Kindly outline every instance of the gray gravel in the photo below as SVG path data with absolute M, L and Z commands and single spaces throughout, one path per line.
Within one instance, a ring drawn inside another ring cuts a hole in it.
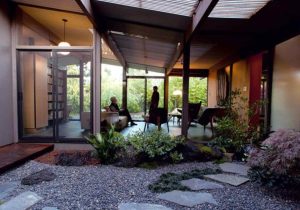
M 58 176 L 54 181 L 46 182 L 37 185 L 29 186 L 18 185 L 11 196 L 4 199 L 4 201 L 25 191 L 32 191 L 43 197 L 43 200 L 34 205 L 31 209 L 39 210 L 46 206 L 52 206 L 67 210 L 70 209 L 117 209 L 118 204 L 122 202 L 141 202 L 165 205 L 175 210 L 206 209 L 236 209 L 240 210 L 244 209 L 267 210 L 286 210 L 291 209 L 296 210 L 300 209 L 300 201 L 285 200 L 275 196 L 250 182 L 238 187 L 227 185 L 222 189 L 202 191 L 211 193 L 219 204 L 218 206 L 210 204 L 202 204 L 192 208 L 187 208 L 158 199 L 156 194 L 150 192 L 147 187 L 151 183 L 155 181 L 162 173 L 171 172 L 179 173 L 197 168 L 199 169 L 208 167 L 213 168 L 218 168 L 212 163 L 187 163 L 176 165 L 172 165 L 151 170 L 136 168 L 122 168 L 111 166 L 94 166 L 68 167 L 56 166 L 39 163 L 34 161 L 31 161 L 21 167 L 0 176 L 0 183 L 4 183 L 10 181 L 18 181 L 32 173 L 48 167 Z

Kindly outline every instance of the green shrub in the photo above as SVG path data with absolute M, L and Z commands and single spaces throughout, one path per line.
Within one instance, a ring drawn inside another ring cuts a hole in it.
M 170 157 L 173 163 L 178 163 L 183 160 L 183 156 L 182 153 L 180 153 L 176 151 L 170 153 Z
M 249 107 L 248 103 L 248 99 L 242 96 L 241 91 L 237 89 L 237 90 L 231 92 L 231 99 L 225 102 L 225 106 L 226 110 L 225 116 L 217 120 L 216 137 L 210 144 L 211 145 L 225 148 L 227 152 L 238 153 L 242 157 L 244 150 L 245 145 L 250 144 L 256 141 L 259 137 L 256 125 L 252 125 L 251 121 L 257 113 L 260 102 L 256 103 Z
M 140 131 L 132 135 L 129 135 L 128 138 L 129 143 L 140 153 L 141 153 L 145 154 L 148 158 L 152 159 L 168 155 L 173 150 L 180 144 L 184 143 L 184 138 L 180 137 L 172 137 L 168 134 L 162 131 L 154 130 L 149 132 L 144 132 Z
M 113 126 L 107 133 L 99 134 L 99 133 L 94 135 L 92 134 L 88 137 L 86 137 L 87 142 L 93 146 L 97 152 L 98 155 L 100 159 L 103 163 L 110 163 L 114 161 L 115 160 L 115 156 L 118 149 L 125 147 L 126 143 L 124 137 L 119 133 L 114 130 Z

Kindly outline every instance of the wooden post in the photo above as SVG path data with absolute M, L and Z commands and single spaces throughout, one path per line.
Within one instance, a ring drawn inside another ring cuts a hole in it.
M 93 68 L 92 77 L 93 75 L 92 82 L 92 88 L 93 86 L 92 92 L 93 102 L 92 113 L 92 117 L 93 133 L 100 133 L 100 127 L 101 117 L 100 113 L 101 107 L 101 58 L 102 60 L 101 53 L 101 38 L 99 34 L 98 34 L 96 30 L 94 30 L 94 39 L 93 60 Z
M 181 134 L 186 137 L 187 137 L 188 131 L 188 103 L 189 97 L 188 99 L 189 93 L 189 77 L 190 59 L 190 44 L 189 42 L 184 46 L 183 57 L 183 80 L 182 99 L 182 127 Z
M 169 88 L 169 76 L 167 74 L 167 68 L 165 71 L 164 86 L 164 107 L 167 111 L 168 109 L 168 104 Z
M 127 68 L 125 65 L 123 68 L 123 74 L 122 87 L 123 85 L 122 90 L 122 105 L 123 109 L 126 109 L 127 107 L 127 80 L 126 76 Z

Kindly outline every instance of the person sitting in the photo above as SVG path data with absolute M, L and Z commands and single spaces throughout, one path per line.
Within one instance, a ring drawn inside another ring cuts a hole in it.
M 128 110 L 126 109 L 120 109 L 117 103 L 117 98 L 113 96 L 113 97 L 110 98 L 111 102 L 110 106 L 109 107 L 110 111 L 114 112 L 118 112 L 120 116 L 125 116 L 129 119 L 128 120 L 131 124 L 131 126 L 137 125 L 132 119 L 130 114 Z

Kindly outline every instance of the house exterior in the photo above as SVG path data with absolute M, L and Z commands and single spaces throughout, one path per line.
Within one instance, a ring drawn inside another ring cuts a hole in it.
M 111 1 L 83 0 L 49 1 L 17 0 L 13 1 L 3 0 L 0 4 L 0 87 L 2 91 L 0 97 L 0 146 L 18 142 L 60 142 L 78 139 L 73 134 L 83 135 L 80 126 L 82 120 L 81 113 L 85 112 L 90 114 L 88 123 L 92 132 L 99 132 L 101 119 L 101 63 L 105 62 L 116 63 L 123 68 L 123 106 L 127 104 L 128 69 L 132 68 L 161 73 L 159 77 L 152 78 L 164 80 L 164 106 L 168 106 L 168 78 L 174 75 L 183 77 L 183 120 L 182 133 L 187 134 L 187 109 L 189 85 L 189 76 L 208 77 L 208 107 L 214 107 L 220 104 L 219 98 L 225 87 L 229 90 L 240 89 L 249 100 L 249 105 L 261 99 L 269 101 L 261 110 L 261 119 L 264 129 L 276 130 L 282 128 L 300 130 L 300 27 L 299 2 L 290 0 L 265 1 L 264 5 L 256 8 L 252 14 L 233 12 L 228 16 L 218 10 L 218 1 L 210 0 L 197 1 L 179 10 L 172 10 L 170 5 L 161 6 L 160 11 L 146 6 L 139 7 Z M 74 83 L 77 91 L 78 98 L 68 98 L 69 85 Z M 226 87 L 219 84 L 221 73 L 227 81 Z M 60 41 L 70 42 L 71 46 L 57 46 Z M 74 128 L 68 133 L 63 133 L 70 128 Z M 73 105 L 68 104 L 73 99 Z

